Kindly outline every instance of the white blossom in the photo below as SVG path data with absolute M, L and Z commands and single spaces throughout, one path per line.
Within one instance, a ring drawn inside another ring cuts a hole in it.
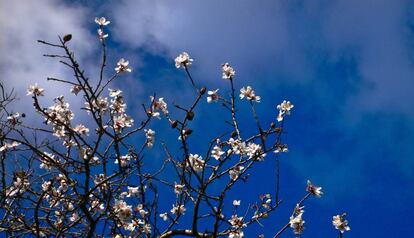
M 14 148 L 20 145 L 21 145 L 21 143 L 14 141 L 11 143 L 6 143 L 2 146 L 0 148 L 0 152 L 9 150 Z
M 185 185 L 183 184 L 179 184 L 175 183 L 174 187 L 174 191 L 176 195 L 178 195 L 182 194 L 185 189 Z
M 153 147 L 155 139 L 155 131 L 154 131 L 151 129 L 144 129 L 146 138 L 146 144 L 149 148 Z
M 246 88 L 244 87 L 240 89 L 240 99 L 244 99 L 245 98 L 251 101 L 260 102 L 261 98 L 260 96 L 255 95 L 255 91 L 253 90 L 251 86 L 247 86 Z
M 153 96 L 150 96 L 151 103 L 151 107 L 152 115 L 153 117 L 157 117 L 159 118 L 160 113 L 157 113 L 157 110 L 161 110 L 165 115 L 168 115 L 169 114 L 168 110 L 168 106 L 166 102 L 165 102 L 163 97 L 160 98 L 159 97 L 157 101 Z
M 164 220 L 162 221 L 167 221 L 168 219 L 168 213 L 161 213 L 159 216 Z
M 277 154 L 280 153 L 287 153 L 288 151 L 288 146 L 286 145 L 277 145 L 275 151 L 273 152 Z
M 232 202 L 233 206 L 240 206 L 241 202 L 240 200 L 233 200 L 233 204 Z
M 75 128 L 73 128 L 74 131 L 82 135 L 88 135 L 89 131 L 89 129 L 82 124 L 78 124 Z
M 20 115 L 21 117 L 20 113 L 16 112 L 14 113 L 13 113 L 7 116 L 7 122 L 14 126 L 15 125 L 21 122 L 19 122 Z
M 235 167 L 229 171 L 229 175 L 231 180 L 233 181 L 237 180 L 237 179 L 242 172 L 244 168 L 243 166 L 237 166 Z
M 34 85 L 30 85 L 28 89 L 27 90 L 27 95 L 30 96 L 44 96 L 44 89 L 39 87 L 36 82 L 36 84 Z
M 132 68 L 129 65 L 129 61 L 127 61 L 123 58 L 121 58 L 117 63 L 117 67 L 115 69 L 116 73 L 128 72 L 132 72 Z
M 341 215 L 337 215 L 333 216 L 333 220 L 332 222 L 335 228 L 341 232 L 342 233 L 343 233 L 350 230 L 350 228 L 348 224 L 348 222 L 345 218 L 346 214 L 345 213 Z
M 106 38 L 108 37 L 108 34 L 105 34 L 103 30 L 101 29 L 99 29 L 97 30 L 99 39 L 101 42 Z
M 128 195 L 125 197 L 129 197 L 140 194 L 140 187 L 137 187 L 127 186 L 128 191 Z
M 246 143 L 238 139 L 236 139 L 230 138 L 228 142 L 226 142 L 230 145 L 232 152 L 236 153 L 234 154 L 242 155 L 246 154 L 248 151 L 248 147 L 247 149 Z
M 219 98 L 219 97 L 217 93 L 219 89 L 215 89 L 217 90 L 209 91 L 208 92 L 207 101 L 208 103 L 217 102 Z
M 78 95 L 78 94 L 82 89 L 83 88 L 79 85 L 73 85 L 71 88 L 70 92 L 76 95 Z
M 121 167 L 124 167 L 128 164 L 132 157 L 131 155 L 127 154 L 128 155 L 120 156 L 119 161 L 117 160 L 115 160 L 115 164 L 118 164 L 119 163 Z
M 291 228 L 292 228 L 295 235 L 301 235 L 304 229 L 304 224 L 305 222 L 302 217 L 302 213 L 298 215 L 290 217 L 290 221 L 289 223 Z
M 225 79 L 229 79 L 233 77 L 234 77 L 235 73 L 235 70 L 231 67 L 229 63 L 224 63 L 222 66 L 222 78 Z
M 192 60 L 187 52 L 184 52 L 180 54 L 180 55 L 175 58 L 175 64 L 176 68 L 180 68 L 182 66 L 186 68 L 187 68 L 192 64 L 193 60 L 193 58 Z
M 192 167 L 192 169 L 196 172 L 200 172 L 202 171 L 205 164 L 205 162 L 200 155 L 196 154 L 190 154 L 188 158 L 187 165 L 187 166 Z
M 221 147 L 220 147 L 216 145 L 217 146 L 214 146 L 211 152 L 211 157 L 212 157 L 217 160 L 219 160 L 221 157 L 225 152 L 222 151 Z
M 284 100 L 282 103 L 277 106 L 278 111 L 279 109 L 279 115 L 278 113 L 277 119 L 279 122 L 282 121 L 285 115 L 290 115 L 290 110 L 295 106 L 289 101 Z
M 186 209 L 184 205 L 173 205 L 173 209 L 172 207 L 171 212 L 172 214 L 176 214 L 179 215 L 177 214 L 184 215 L 186 210 Z
M 266 153 L 264 153 L 260 145 L 253 143 L 249 143 L 247 149 L 247 155 L 249 158 L 250 159 L 254 159 L 260 161 L 262 161 L 266 155 Z
M 95 17 L 95 21 L 98 25 L 102 26 L 106 26 L 106 25 L 110 24 L 110 21 L 107 21 L 105 17 L 102 17 L 98 18 L 100 17 Z
M 320 198 L 323 193 L 322 190 L 321 192 L 322 187 L 319 187 L 312 184 L 310 180 L 307 180 L 307 186 L 306 190 L 313 195 L 319 198 Z
M 92 98 L 91 103 L 87 102 L 85 102 L 85 108 L 88 112 L 94 110 L 98 111 L 100 115 L 104 115 L 108 110 L 109 105 L 108 100 L 108 98 L 98 97 L 97 99 L 93 99 Z M 89 106 L 92 105 L 92 108 Z
M 109 96 L 112 97 L 116 97 L 121 95 L 122 91 L 118 89 L 108 89 L 109 91 Z
M 132 215 L 132 206 L 127 204 L 125 201 L 121 200 L 116 200 L 114 207 L 114 211 L 118 217 L 120 219 L 124 221 L 131 217 Z

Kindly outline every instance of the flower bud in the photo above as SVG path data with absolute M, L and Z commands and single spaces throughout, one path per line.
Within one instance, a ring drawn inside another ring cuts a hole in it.
M 206 91 L 206 87 L 202 87 L 199 92 L 201 94 L 199 95 L 204 95 Z
M 237 137 L 237 131 L 233 131 L 231 134 L 232 139 L 233 138 Z
M 193 121 L 194 116 L 194 112 L 192 111 L 188 111 L 186 117 L 187 119 L 191 121 L 192 119 Z
M 185 130 L 184 134 L 188 136 L 189 135 L 193 133 L 193 130 L 189 129 L 185 129 Z
M 175 120 L 171 122 L 171 126 L 172 128 L 176 128 L 178 124 L 179 123 Z
M 71 40 L 72 39 L 72 35 L 70 34 L 68 34 L 64 36 L 63 39 L 64 43 L 65 43 Z

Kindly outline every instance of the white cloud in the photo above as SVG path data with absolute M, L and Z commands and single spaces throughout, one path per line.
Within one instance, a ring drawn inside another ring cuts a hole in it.
M 8 1 L 2 0 L 0 10 L 1 53 L 0 60 L 1 80 L 8 89 L 14 88 L 18 97 L 22 100 L 17 101 L 13 110 L 29 113 L 34 112 L 31 108 L 31 103 L 25 95 L 27 86 L 36 82 L 46 89 L 47 100 L 62 94 L 68 94 L 69 87 L 64 87 L 60 84 L 45 81 L 48 76 L 66 79 L 72 79 L 73 73 L 66 67 L 58 63 L 56 59 L 44 58 L 43 54 L 57 51 L 36 42 L 39 40 L 44 40 L 52 42 L 58 42 L 58 35 L 62 35 L 70 33 L 74 36 L 70 44 L 76 53 L 78 58 L 91 53 L 96 39 L 91 36 L 86 26 L 88 23 L 93 22 L 93 18 L 87 15 L 85 9 L 69 6 L 61 1 L 45 0 L 28 1 L 18 0 Z M 74 101 L 75 104 L 80 101 Z M 50 101 L 46 104 L 51 104 Z
M 220 80 L 220 65 L 228 60 L 236 69 L 239 76 L 245 75 L 247 78 L 267 68 L 276 68 L 274 57 L 285 47 L 288 41 L 284 26 L 284 18 L 277 3 L 265 2 L 258 4 L 253 4 L 249 1 L 206 1 L 202 3 L 195 1 L 180 1 L 179 3 L 171 1 L 122 1 L 114 4 L 113 15 L 114 25 L 114 38 L 132 48 L 143 47 L 171 58 L 172 63 L 174 57 L 183 51 L 187 51 L 195 60 L 195 65 L 201 74 L 209 76 L 203 80 L 211 80 L 215 75 Z

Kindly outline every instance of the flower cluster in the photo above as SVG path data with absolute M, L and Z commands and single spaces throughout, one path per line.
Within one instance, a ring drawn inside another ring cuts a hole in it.
M 200 155 L 196 154 L 190 154 L 188 158 L 187 165 L 187 166 L 192 168 L 195 172 L 201 172 L 203 170 L 205 163 L 205 162 Z
M 46 121 L 48 124 L 51 123 L 53 124 L 53 135 L 59 138 L 66 138 L 68 131 L 66 130 L 70 127 L 70 123 L 73 118 L 74 118 L 74 114 L 69 108 L 69 103 L 65 102 L 64 97 L 65 96 L 60 96 L 54 99 L 54 105 L 48 108 L 47 113 Z
M 109 89 L 110 91 L 109 96 L 112 98 L 110 107 L 111 111 L 111 115 L 113 116 L 113 127 L 116 132 L 119 133 L 121 132 L 123 128 L 130 127 L 132 127 L 134 120 L 124 112 L 126 112 L 126 104 L 122 95 L 121 96 L 122 91 L 121 90 L 117 90 Z
M 116 215 L 121 221 L 127 221 L 132 215 L 132 206 L 127 204 L 125 201 L 121 200 L 116 200 L 113 208 Z
M 25 175 L 21 176 L 16 175 L 14 178 L 13 185 L 6 189 L 6 204 L 11 204 L 12 200 L 13 202 L 13 197 L 23 193 L 29 188 L 30 184 L 27 176 L 24 174 Z
M 99 25 L 99 29 L 97 30 L 98 34 L 99 40 L 102 41 L 109 36 L 107 35 L 109 34 L 105 34 L 103 30 L 103 27 L 109 24 L 110 22 L 111 21 L 107 21 L 105 17 L 99 17 L 101 18 L 96 17 L 95 20 L 95 22 Z
M 295 208 L 294 213 L 290 218 L 290 219 L 289 223 L 291 228 L 292 228 L 295 235 L 301 235 L 303 231 L 305 228 L 304 224 L 305 222 L 302 217 L 302 216 L 304 212 L 303 207 L 300 207 L 300 205 L 298 203 Z
M 163 97 L 160 98 L 159 97 L 157 101 L 153 96 L 150 96 L 151 104 L 151 108 L 148 112 L 148 114 L 159 119 L 160 119 L 160 114 L 159 110 L 161 110 L 166 116 L 169 114 L 168 110 L 168 106 Z
M 96 99 L 91 99 L 91 103 L 85 102 L 85 108 L 88 112 L 94 112 L 94 111 L 98 112 L 99 115 L 104 115 L 108 112 L 109 108 L 109 105 L 108 98 L 104 97 L 99 97 Z
M 242 238 L 244 237 L 244 233 L 241 229 L 248 226 L 244 223 L 244 219 L 243 217 L 239 217 L 236 215 L 232 215 L 231 219 L 228 222 L 230 223 L 231 227 L 232 228 L 230 233 L 229 234 L 229 238 Z
M 277 119 L 279 122 L 282 121 L 285 115 L 290 115 L 290 110 L 295 106 L 289 101 L 284 100 L 282 103 L 277 106 L 278 111 L 279 109 L 279 115 L 278 113 Z

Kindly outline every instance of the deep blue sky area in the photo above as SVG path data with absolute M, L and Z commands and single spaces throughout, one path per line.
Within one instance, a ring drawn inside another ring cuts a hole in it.
M 405 0 L 305 0 L 245 1 L 62 1 L 12 1 L 0 0 L 0 14 L 1 46 L 0 67 L 4 80 L 22 94 L 30 82 L 46 83 L 45 76 L 52 74 L 61 75 L 66 73 L 40 57 L 45 51 L 34 42 L 38 39 L 54 40 L 58 34 L 72 32 L 74 48 L 91 77 L 97 74 L 97 64 L 100 54 L 94 21 L 95 16 L 104 16 L 112 22 L 108 27 L 109 77 L 113 73 L 111 69 L 121 57 L 128 59 L 134 69 L 132 74 L 121 77 L 113 86 L 124 90 L 132 116 L 141 117 L 141 103 L 154 93 L 165 98 L 168 103 L 176 102 L 187 105 L 194 95 L 184 71 L 175 69 L 174 57 L 185 50 L 195 60 L 190 70 L 197 83 L 205 86 L 210 90 L 220 88 L 219 92 L 225 96 L 229 91 L 229 84 L 221 78 L 220 64 L 228 61 L 236 70 L 235 82 L 237 90 L 250 84 L 263 99 L 256 109 L 263 125 L 268 125 L 277 118 L 276 105 L 286 99 L 294 104 L 291 115 L 287 117 L 283 139 L 289 146 L 289 152 L 280 157 L 282 207 L 263 223 L 264 227 L 254 226 L 246 230 L 246 237 L 254 237 L 263 232 L 268 238 L 287 222 L 293 207 L 304 194 L 307 178 L 323 188 L 324 195 L 320 199 L 312 198 L 305 203 L 306 229 L 302 237 L 337 237 L 338 233 L 332 226 L 332 216 L 346 211 L 351 231 L 343 237 L 408 237 L 414 233 L 414 186 L 414 157 L 412 152 L 414 141 L 414 1 Z M 190 146 L 195 153 L 205 154 L 209 140 L 222 131 L 230 129 L 222 120 L 231 118 L 218 104 L 208 104 L 204 101 L 196 112 L 196 119 L 192 124 L 195 134 Z M 261 194 L 273 191 L 275 185 L 274 156 L 270 154 L 265 162 L 254 168 L 250 180 L 242 186 L 237 186 L 231 191 L 233 199 L 241 199 L 243 210 Z M 247 136 L 256 131 L 247 101 L 238 101 L 242 129 Z M 169 130 L 164 119 L 150 125 L 156 130 L 158 140 L 175 140 L 177 134 Z M 161 147 L 155 146 L 148 166 L 156 166 L 162 159 Z M 26 102 L 23 95 L 17 107 L 24 108 Z M 281 237 L 293 237 L 293 233 L 289 230 Z M 165 209 L 170 209 L 171 204 L 165 204 Z

